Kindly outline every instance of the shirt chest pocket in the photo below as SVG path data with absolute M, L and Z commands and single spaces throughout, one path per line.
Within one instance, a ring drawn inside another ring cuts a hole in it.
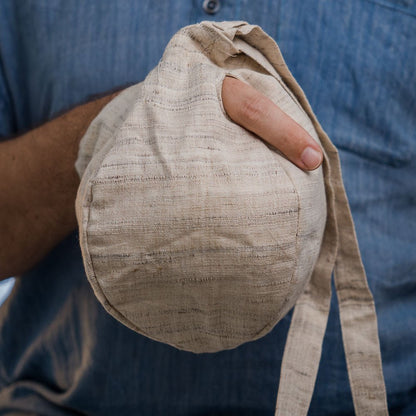
M 388 8 L 394 9 L 403 13 L 411 15 L 416 16 L 416 1 L 414 0 L 366 0 L 375 3 Z
M 414 69 L 416 65 L 416 3 L 412 0 L 362 0 L 352 2 L 349 16 L 334 20 L 330 24 L 343 26 L 343 38 L 328 41 L 328 51 L 325 52 L 327 65 L 326 72 L 329 78 L 327 94 L 326 124 L 335 144 L 341 149 L 352 152 L 360 156 L 380 163 L 398 167 L 407 165 L 412 162 L 416 154 L 416 143 L 414 135 L 416 127 L 416 78 Z

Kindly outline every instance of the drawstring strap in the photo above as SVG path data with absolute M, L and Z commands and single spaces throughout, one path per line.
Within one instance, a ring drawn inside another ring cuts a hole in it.
M 257 26 L 252 26 L 242 22 L 222 22 L 214 27 L 233 44 L 236 53 L 244 53 L 255 61 L 280 82 L 283 80 L 286 91 L 297 100 L 312 122 L 319 137 L 324 151 L 324 176 L 327 201 L 327 220 L 320 253 L 314 271 L 308 284 L 296 303 L 290 327 L 283 357 L 275 416 L 298 416 L 307 415 L 315 384 L 329 312 L 331 296 L 331 277 L 333 270 L 336 292 L 338 297 L 343 341 L 349 378 L 356 416 L 388 416 L 386 393 L 382 368 L 376 313 L 373 298 L 368 286 L 364 268 L 361 259 L 353 221 L 343 183 L 338 152 L 318 122 L 302 90 L 290 72 L 276 43 Z

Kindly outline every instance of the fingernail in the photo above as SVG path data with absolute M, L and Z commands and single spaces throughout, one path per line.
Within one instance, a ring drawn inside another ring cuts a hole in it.
M 316 168 L 320 165 L 322 158 L 321 154 L 317 151 L 311 147 L 306 147 L 302 153 L 301 155 L 301 159 L 304 164 L 308 169 L 312 170 Z

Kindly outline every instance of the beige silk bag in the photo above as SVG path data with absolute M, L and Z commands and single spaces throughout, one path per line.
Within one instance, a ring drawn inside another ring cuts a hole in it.
M 296 303 L 284 353 L 275 415 L 306 415 L 313 392 L 329 310 L 331 294 L 331 276 L 334 271 L 349 378 L 357 415 L 388 415 L 374 303 L 365 276 L 342 178 L 337 152 L 315 117 L 303 92 L 289 71 L 275 42 L 258 27 L 242 22 L 203 23 L 183 28 L 172 38 L 159 64 L 144 81 L 125 90 L 106 107 L 93 122 L 82 140 L 76 167 L 82 179 L 76 203 L 81 245 L 86 273 L 97 297 L 107 311 L 126 326 L 150 338 L 193 352 L 212 352 L 228 349 L 265 336 Z M 238 78 L 265 94 L 321 144 L 324 152 L 323 167 L 311 172 L 304 172 L 291 163 L 276 150 L 230 120 L 222 107 L 221 86 L 226 74 Z

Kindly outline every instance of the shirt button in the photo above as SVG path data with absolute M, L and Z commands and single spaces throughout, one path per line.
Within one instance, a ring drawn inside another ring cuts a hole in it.
M 210 14 L 214 14 L 218 12 L 220 8 L 220 1 L 218 0 L 204 0 L 203 4 L 203 8 L 206 13 Z

